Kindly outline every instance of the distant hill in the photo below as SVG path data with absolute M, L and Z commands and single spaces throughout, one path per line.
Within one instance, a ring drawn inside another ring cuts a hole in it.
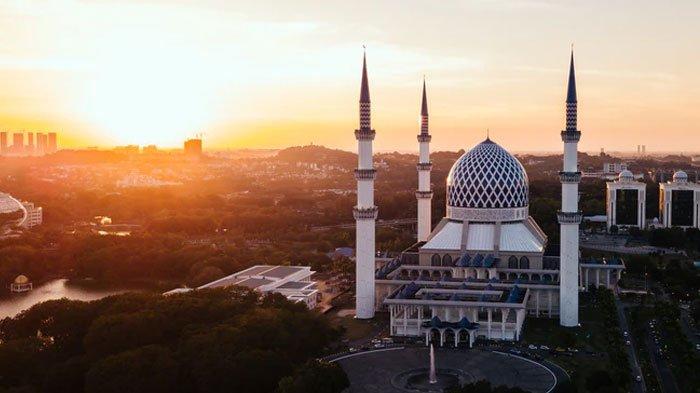
M 276 156 L 278 160 L 286 162 L 301 162 L 323 164 L 341 165 L 342 166 L 355 165 L 357 158 L 357 154 L 337 149 L 330 149 L 322 146 L 314 145 L 309 145 L 305 146 L 300 146 L 290 147 L 279 151 Z

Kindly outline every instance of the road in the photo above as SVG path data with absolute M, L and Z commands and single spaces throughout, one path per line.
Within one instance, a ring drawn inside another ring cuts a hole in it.
M 646 384 L 634 350 L 634 342 L 631 334 L 629 334 L 627 339 L 623 337 L 623 340 L 630 340 L 632 345 L 625 345 L 632 374 L 631 392 L 638 393 L 646 393 Z M 622 302 L 616 296 L 615 301 L 621 330 L 629 332 L 630 330 L 626 318 Z M 641 376 L 643 381 L 639 382 L 635 381 L 636 376 Z
M 690 316 L 687 310 L 681 308 L 681 326 L 688 340 L 692 343 L 693 347 L 700 345 L 700 336 L 696 335 L 696 331 L 693 326 L 690 322 Z
M 416 218 L 403 218 L 405 219 L 382 220 L 377 220 L 376 227 L 383 227 L 399 225 L 405 225 L 416 224 L 417 220 Z M 355 222 L 351 223 L 333 225 L 321 226 L 310 227 L 311 231 L 321 231 L 331 229 L 349 229 L 355 227 Z
M 665 358 L 660 355 L 660 350 L 661 340 L 658 344 L 652 337 L 649 327 L 645 327 L 645 338 L 646 344 L 649 349 L 651 363 L 657 375 L 661 388 L 664 393 L 673 393 L 680 392 L 677 385 L 674 377 L 669 367 Z

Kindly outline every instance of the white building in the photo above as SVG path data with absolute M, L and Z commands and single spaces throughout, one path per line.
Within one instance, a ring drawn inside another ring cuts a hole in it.
M 603 166 L 603 172 L 607 174 L 618 174 L 623 171 L 628 170 L 627 164 L 625 163 L 620 162 L 618 163 L 604 163 Z
M 311 280 L 311 276 L 315 273 L 309 266 L 283 266 L 257 265 L 195 288 L 197 289 L 228 287 L 233 285 L 246 287 L 262 293 L 272 292 L 281 294 L 291 301 L 304 303 L 310 309 L 316 308 L 319 294 L 316 282 Z M 191 288 L 178 288 L 165 293 L 167 295 L 185 292 L 192 290 Z
M 20 226 L 27 228 L 31 228 L 43 224 L 43 207 L 37 207 L 33 202 L 22 202 L 22 205 L 26 211 L 26 217 L 21 221 Z
M 609 231 L 612 226 L 623 227 L 636 227 L 644 230 L 646 221 L 645 205 L 646 191 L 646 184 L 635 180 L 633 175 L 629 170 L 625 170 L 620 173 L 618 180 L 606 183 L 606 204 L 607 228 Z
M 700 206 L 700 184 L 689 182 L 687 174 L 683 171 L 678 171 L 674 173 L 672 182 L 660 183 L 659 202 L 660 211 L 659 214 L 661 225 L 665 227 L 700 228 L 700 218 L 699 214 Z
M 374 275 L 375 308 L 388 310 L 390 318 L 390 334 L 394 336 L 425 337 L 426 342 L 433 340 L 442 345 L 471 345 L 476 337 L 503 340 L 519 340 L 525 319 L 528 315 L 552 318 L 560 317 L 560 324 L 575 327 L 578 323 L 578 292 L 590 285 L 615 287 L 625 266 L 621 260 L 599 261 L 593 260 L 579 261 L 578 230 L 581 215 L 577 207 L 577 184 L 580 177 L 576 163 L 577 143 L 580 133 L 576 128 L 576 100 L 572 58 L 567 105 L 567 127 L 561 134 L 565 145 L 564 166 L 561 177 L 563 191 L 562 210 L 559 214 L 562 231 L 561 256 L 544 256 L 548 238 L 529 214 L 528 176 L 521 163 L 503 148 L 488 138 L 468 151 L 455 162 L 447 177 L 446 216 L 433 228 L 425 241 L 419 241 L 396 258 L 379 267 Z M 420 162 L 430 162 L 421 155 Z

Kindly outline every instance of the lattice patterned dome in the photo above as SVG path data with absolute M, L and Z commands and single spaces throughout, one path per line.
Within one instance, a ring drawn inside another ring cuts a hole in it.
M 479 144 L 460 157 L 451 168 L 447 180 L 447 207 L 475 209 L 523 208 L 528 206 L 528 180 L 527 175 L 521 163 L 513 156 L 500 146 L 488 139 Z

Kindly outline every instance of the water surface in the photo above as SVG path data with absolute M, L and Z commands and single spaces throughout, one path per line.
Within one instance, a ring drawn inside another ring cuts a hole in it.
M 110 289 L 90 288 L 68 285 L 68 279 L 56 279 L 43 284 L 26 293 L 14 294 L 10 297 L 0 299 L 0 319 L 7 317 L 12 317 L 38 303 L 49 300 L 64 298 L 75 300 L 89 301 L 99 299 L 104 297 L 129 291 L 128 289 Z

